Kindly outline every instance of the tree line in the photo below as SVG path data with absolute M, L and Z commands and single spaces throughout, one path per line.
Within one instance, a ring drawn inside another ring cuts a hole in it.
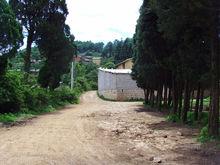
M 93 52 L 102 53 L 104 45 L 104 43 L 103 42 L 99 42 L 95 43 L 91 41 L 75 41 L 75 43 L 77 47 L 77 52 L 80 53 Z
M 208 1 L 204 0 L 187 1 L 181 0 L 144 0 L 140 12 L 140 16 L 138 20 L 134 37 L 134 65 L 132 73 L 132 77 L 137 81 L 138 86 L 144 89 L 145 93 L 145 101 L 152 106 L 156 106 L 160 109 L 164 106 L 172 106 L 172 114 L 178 117 L 182 122 L 186 123 L 188 119 L 188 113 L 191 108 L 191 100 L 196 99 L 194 110 L 194 119 L 199 122 L 201 119 L 203 108 L 204 91 L 210 91 L 210 97 L 209 115 L 208 132 L 210 136 L 219 136 L 219 112 L 220 58 L 220 0 L 212 0 Z
M 127 59 L 132 57 L 133 53 L 133 39 L 129 38 L 128 38 L 124 40 L 116 40 L 112 42 L 108 42 L 105 46 L 102 53 L 102 58 L 106 59 L 111 58 L 115 64 L 117 64 Z
M 79 55 L 80 54 L 85 53 L 85 55 L 89 55 L 93 56 L 97 55 L 97 54 L 103 58 L 103 61 L 110 60 L 112 63 L 117 64 L 127 59 L 132 57 L 133 53 L 133 39 L 131 38 L 127 38 L 124 40 L 114 40 L 112 43 L 111 41 L 106 44 L 102 43 L 104 42 L 99 42 L 95 43 L 91 41 L 76 41 L 75 43 L 77 47 L 77 51 Z

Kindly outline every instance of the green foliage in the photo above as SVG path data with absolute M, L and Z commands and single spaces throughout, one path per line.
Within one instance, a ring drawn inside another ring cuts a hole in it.
M 47 4 L 49 4 L 49 0 L 40 0 L 36 1 L 30 0 L 9 0 L 9 3 L 13 10 L 16 16 L 16 17 L 24 28 L 25 28 L 26 32 L 27 32 L 26 51 L 23 57 L 24 57 L 24 68 L 22 68 L 26 73 L 30 73 L 31 59 L 31 47 L 33 42 L 36 41 L 37 36 L 38 34 L 37 30 L 40 24 L 42 24 L 43 18 L 46 18 L 45 11 L 46 11 L 45 8 L 47 8 Z
M 49 88 L 52 90 L 60 86 L 61 79 L 64 74 L 68 73 L 70 68 L 69 66 L 76 52 L 76 47 L 73 42 L 74 42 L 74 36 L 70 34 L 70 30 L 69 26 L 65 24 L 65 22 L 68 12 L 67 7 L 65 1 L 49 1 L 48 7 L 46 9 L 45 14 L 46 18 L 41 25 L 38 30 L 38 34 L 37 44 L 41 53 L 45 58 L 45 64 L 41 69 L 39 75 L 38 81 L 42 88 Z
M 100 57 L 102 55 L 100 54 L 102 53 L 89 51 L 84 55 L 87 56 Z
M 34 108 L 45 107 L 47 106 L 50 100 L 50 96 L 49 92 L 42 88 L 36 87 L 32 88 L 26 88 L 24 91 L 24 100 L 25 108 L 26 106 L 29 110 L 33 110 Z
M 200 121 L 200 125 L 203 126 L 207 125 L 208 123 L 209 113 L 207 112 L 202 112 Z
M 179 116 L 183 123 L 187 123 L 193 125 L 197 124 L 193 118 L 198 118 L 198 112 L 202 112 L 205 104 L 207 107 L 207 101 L 203 102 L 204 95 L 204 91 L 209 90 L 212 94 L 212 99 L 209 114 L 209 133 L 212 135 L 218 135 L 219 119 L 218 121 L 219 111 L 219 80 L 219 52 L 219 48 L 220 41 L 218 28 L 220 23 L 218 18 L 220 14 L 219 9 L 220 1 L 216 0 L 212 1 L 200 0 L 191 1 L 179 0 L 144 0 L 140 11 L 140 15 L 138 20 L 134 37 L 134 65 L 132 71 L 132 76 L 137 82 L 138 86 L 146 90 L 145 97 L 146 102 L 150 102 L 154 107 L 155 103 L 160 109 L 164 103 L 164 105 L 172 106 L 172 113 Z M 195 98 L 191 95 L 196 90 L 197 96 L 195 110 L 197 114 L 187 112 L 191 109 L 189 101 Z M 203 116 L 200 122 L 203 124 L 207 123 L 207 116 Z M 172 115 L 170 120 L 177 120 Z M 165 96 L 162 91 L 166 92 Z M 169 99 L 168 97 L 169 90 Z
M 75 44 L 76 44 L 78 53 L 86 53 L 84 52 L 90 53 L 88 52 L 93 53 L 89 55 L 93 56 L 97 56 L 94 54 L 101 53 L 102 53 L 104 44 L 103 42 L 94 43 L 91 41 L 84 41 L 86 42 L 80 41 L 76 41 Z
M 14 113 L 0 114 L 0 122 L 5 123 L 3 124 L 8 124 L 13 123 L 19 121 L 26 120 L 26 119 L 34 117 L 34 115 L 32 114 L 25 114 L 24 112 L 20 112 L 18 113 Z
M 82 92 L 92 90 L 97 90 L 98 88 L 98 66 L 94 64 L 89 64 L 77 63 L 75 67 L 75 75 L 74 88 Z
M 20 110 L 23 103 L 23 91 L 22 93 L 23 88 L 22 83 L 22 76 L 19 74 L 15 72 L 7 72 L 6 75 L 2 76 L 0 79 L 0 113 L 17 112 Z
M 195 116 L 194 118 L 195 113 L 193 112 L 188 112 L 187 117 L 187 124 L 191 126 L 198 126 L 202 127 L 201 126 L 203 127 L 207 125 L 208 123 L 208 112 L 202 112 L 201 116 L 200 117 L 200 121 L 195 121 Z M 177 123 L 181 122 L 181 120 L 178 115 L 174 114 L 170 114 L 172 115 L 167 116 L 166 120 L 172 122 L 179 122 Z
M 68 104 L 74 104 L 78 103 L 78 100 L 80 93 L 76 91 L 71 91 L 69 87 L 63 86 L 62 86 L 53 91 L 49 91 L 45 89 L 38 87 L 37 87 L 30 89 L 26 89 L 25 93 L 24 91 L 25 98 L 24 100 L 25 106 L 28 110 L 36 113 L 37 112 L 42 112 L 40 111 L 47 112 L 55 110 L 56 107 L 62 106 Z
M 8 4 L 5 0 L 0 0 L 0 25 L 1 23 L 0 30 L 0 72 L 0 76 L 5 73 L 7 66 L 7 59 L 10 57 L 14 56 L 17 51 L 17 49 L 21 46 L 23 38 L 22 31 L 22 29 L 20 25 L 16 20 L 16 18 L 13 12 Z
M 43 113 L 55 111 L 56 108 L 67 104 L 73 104 L 78 103 L 79 96 L 81 91 L 75 90 L 71 91 L 69 87 L 63 86 L 53 91 L 41 88 L 35 84 L 27 84 L 24 80 L 24 75 L 18 72 L 11 71 L 6 73 L 6 74 L 0 81 L 0 122 L 12 122 L 19 119 L 22 115 L 26 116 L 35 115 Z
M 104 58 L 103 60 L 102 58 L 101 65 L 102 68 L 111 69 L 115 69 L 116 67 L 116 65 L 114 63 L 114 59 L 112 58 Z
M 31 0 L 9 0 L 9 3 L 13 10 L 15 14 L 17 19 L 21 22 L 22 26 L 24 26 L 26 30 L 28 30 L 34 33 L 36 32 L 37 28 L 37 27 L 42 20 L 43 14 L 43 10 L 45 6 L 49 0 L 41 0 L 35 1 Z M 33 37 L 36 38 L 36 35 Z
M 14 56 L 14 54 L 21 45 L 23 37 L 22 34 L 22 30 L 20 25 L 16 20 L 15 16 L 13 12 L 8 4 L 5 0 L 1 0 L 0 3 L 0 25 L 1 23 L 0 30 L 1 33 L 0 38 L 0 53 L 1 55 L 13 53 Z
M 78 89 L 82 92 L 87 91 L 91 89 L 91 87 L 88 81 L 85 77 L 77 77 L 74 83 L 74 86 L 77 90 Z
M 208 123 L 208 112 L 202 112 L 200 118 L 200 120 L 199 121 L 195 121 L 195 113 L 193 112 L 188 112 L 187 115 L 187 124 L 194 126 L 198 125 L 202 126 L 206 126 Z
M 7 114 L 0 114 L 0 122 L 4 123 L 8 123 L 15 122 L 17 120 L 17 116 L 15 114 L 9 113 Z
M 31 73 L 37 73 L 42 67 L 45 61 L 45 60 L 41 55 L 38 48 L 36 47 L 32 47 L 31 52 L 31 62 L 32 60 L 30 68 Z M 10 60 L 11 68 L 11 69 L 19 71 L 23 70 L 24 66 L 24 57 L 26 53 L 26 50 L 24 49 L 22 50 L 21 50 L 17 53 L 16 57 Z
M 168 116 L 167 115 L 167 119 L 166 117 L 167 121 L 174 122 L 180 122 L 180 120 L 178 116 L 179 115 L 172 114 Z
M 158 29 L 158 18 L 155 12 L 151 10 L 151 9 L 147 0 L 144 0 L 143 4 L 140 10 L 140 16 L 136 27 L 136 31 L 134 37 L 134 65 L 132 69 L 132 78 L 137 81 L 138 86 L 144 89 L 150 89 L 159 91 L 163 85 L 163 80 L 168 72 L 163 65 L 163 60 L 167 57 L 167 53 L 165 41 L 163 39 L 161 34 Z
M 119 41 L 120 40 L 115 40 L 112 44 L 112 42 L 107 43 L 107 44 L 104 48 L 102 53 L 102 57 L 105 58 L 113 58 L 114 60 L 114 64 L 117 64 L 127 59 L 132 57 L 133 53 L 133 39 L 127 38 L 127 39 Z
M 70 90 L 70 88 L 65 86 L 61 86 L 61 87 L 57 89 L 51 93 L 51 100 L 53 105 L 59 103 L 68 103 L 75 104 L 79 102 L 79 99 L 80 93 L 75 90 Z
M 198 139 L 199 142 L 204 143 L 209 141 L 213 139 L 213 138 L 209 136 L 208 130 L 208 126 L 206 126 L 202 128 L 199 136 Z

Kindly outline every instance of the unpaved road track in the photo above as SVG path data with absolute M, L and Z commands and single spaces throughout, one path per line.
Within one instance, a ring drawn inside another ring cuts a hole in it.
M 172 124 L 165 121 L 163 115 L 155 112 L 146 111 L 140 102 L 109 102 L 100 100 L 96 95 L 95 91 L 84 94 L 81 98 L 81 103 L 78 105 L 72 105 L 67 107 L 60 111 L 51 114 L 43 115 L 28 122 L 24 125 L 16 126 L 8 128 L 4 127 L 0 128 L 0 165 L 90 165 L 145 164 L 157 164 L 159 163 L 168 165 L 177 164 L 189 165 L 193 164 L 197 165 L 216 165 L 220 164 L 220 152 L 216 149 L 208 150 L 195 141 L 195 137 L 198 131 L 181 126 Z

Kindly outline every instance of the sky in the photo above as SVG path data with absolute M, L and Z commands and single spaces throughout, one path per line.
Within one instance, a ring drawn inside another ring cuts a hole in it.
M 132 37 L 134 33 L 137 20 L 139 16 L 139 9 L 142 3 L 142 0 L 66 0 L 69 12 L 66 23 L 70 26 L 72 32 L 76 38 L 76 40 L 86 41 L 90 40 L 94 42 L 103 42 L 107 43 L 108 41 L 112 41 L 116 39 L 124 39 L 128 37 Z

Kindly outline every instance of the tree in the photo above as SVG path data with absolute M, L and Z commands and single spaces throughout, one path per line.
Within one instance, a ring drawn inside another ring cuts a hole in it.
M 47 6 L 46 5 L 43 11 L 44 13 L 44 19 L 38 30 L 39 35 L 37 40 L 37 44 L 41 53 L 45 58 L 46 60 L 44 65 L 41 69 L 39 75 L 38 81 L 42 87 L 47 88 L 49 87 L 52 90 L 56 88 L 60 85 L 61 78 L 63 74 L 68 73 L 69 69 L 69 65 L 73 58 L 76 53 L 76 47 L 73 43 L 74 39 L 74 36 L 70 34 L 70 28 L 65 23 L 66 17 L 68 12 L 65 0 L 58 0 L 54 1 L 50 0 Z
M 209 44 L 210 44 L 208 35 L 209 27 L 203 25 L 207 23 L 208 16 L 206 7 L 207 1 L 201 0 L 187 2 L 183 0 L 165 0 L 163 1 L 159 0 L 155 1 L 151 1 L 151 5 L 154 10 L 157 14 L 160 23 L 159 28 L 168 44 L 169 55 L 170 55 L 167 67 L 169 68 L 172 73 L 173 113 L 177 114 L 178 109 L 183 122 L 187 122 L 187 114 L 190 108 L 190 99 L 194 99 L 190 94 L 195 90 L 195 86 L 200 86 L 203 75 L 207 73 L 209 69 L 208 64 L 206 59 L 209 58 Z M 182 110 L 182 97 L 184 101 L 183 108 Z M 200 97 L 196 97 L 199 99 L 196 101 L 199 101 Z
M 31 51 L 32 43 L 36 40 L 37 36 L 37 29 L 41 21 L 43 16 L 43 12 L 41 11 L 45 8 L 44 7 L 48 2 L 48 0 L 9 0 L 9 4 L 10 4 L 15 14 L 17 19 L 20 21 L 21 25 L 25 28 L 25 32 L 27 33 L 27 40 L 26 53 L 24 57 L 24 70 L 27 74 L 28 73 L 30 72 L 31 60 Z
M 214 21 L 207 21 L 211 16 L 209 7 L 209 2 L 202 0 L 191 1 L 187 2 L 183 0 L 145 0 L 140 10 L 140 16 L 136 28 L 136 32 L 134 36 L 134 66 L 132 70 L 132 76 L 137 82 L 138 86 L 145 90 L 145 101 L 153 106 L 156 104 L 160 109 L 162 104 L 172 106 L 172 115 L 179 117 L 184 123 L 188 121 L 188 112 L 190 109 L 195 111 L 195 120 L 199 120 L 203 109 L 203 100 L 205 88 L 209 88 L 211 84 L 209 84 L 210 66 L 210 61 L 206 60 L 211 58 L 211 35 L 215 31 L 209 27 L 218 27 L 216 25 L 212 26 Z M 217 99 L 215 102 L 216 107 L 218 103 L 219 89 L 219 69 L 217 63 L 215 62 L 212 67 L 215 67 L 212 71 L 215 78 L 216 92 L 214 92 Z M 194 97 L 193 93 L 197 93 L 195 109 L 192 105 Z M 217 43 L 215 50 L 216 52 L 219 46 L 216 40 L 212 43 Z M 219 61 L 219 57 L 216 55 L 213 61 Z M 218 121 L 217 117 L 215 117 L 214 121 Z M 218 109 L 214 114 L 217 116 Z M 126 46 L 122 46 L 122 53 L 124 48 Z M 216 32 L 214 36 L 218 36 Z
M 38 47 L 34 46 L 36 47 L 32 47 L 32 51 L 31 52 L 32 56 L 31 63 L 31 72 L 33 71 L 37 73 L 43 65 L 45 60 L 45 58 L 41 56 L 40 52 L 39 51 Z M 24 68 L 24 64 L 23 57 L 24 57 L 26 53 L 26 49 L 22 49 L 24 50 L 19 50 L 15 58 L 11 59 L 10 61 L 11 67 L 13 70 L 17 70 L 20 71 Z
M 163 80 L 163 76 L 162 76 L 165 72 L 162 67 L 161 63 L 166 53 L 165 47 L 165 43 L 162 38 L 161 33 L 159 33 L 157 26 L 157 21 L 158 17 L 149 7 L 149 1 L 145 0 L 140 10 L 140 16 L 136 28 L 136 32 L 134 38 L 134 64 L 132 76 L 137 82 L 138 86 L 145 90 L 145 101 L 148 102 L 149 93 L 151 93 L 152 105 L 154 105 L 153 98 L 155 100 L 154 91 L 157 91 L 157 106 L 161 107 L 162 100 Z
M 0 75 L 2 75 L 4 73 L 7 66 L 7 59 L 10 57 L 14 56 L 17 51 L 17 50 L 22 44 L 22 39 L 23 39 L 21 26 L 20 25 L 16 20 L 15 16 L 13 12 L 8 4 L 5 0 L 0 0 L 0 25 L 1 23 L 0 30 L 1 34 L 0 35 Z
M 112 42 L 108 42 L 104 48 L 102 53 L 102 57 L 105 58 L 109 58 L 113 56 L 113 43 Z
M 208 129 L 209 135 L 214 136 L 218 136 L 219 134 L 219 104 L 220 86 L 219 88 L 220 82 L 220 35 L 219 37 L 220 31 L 220 4 L 219 0 L 211 0 L 210 3 L 211 3 L 210 7 L 211 7 L 211 33 L 210 32 L 211 38 L 211 44 L 212 42 L 211 51 L 212 51 L 211 56 L 211 103 L 209 115 L 209 122 Z

